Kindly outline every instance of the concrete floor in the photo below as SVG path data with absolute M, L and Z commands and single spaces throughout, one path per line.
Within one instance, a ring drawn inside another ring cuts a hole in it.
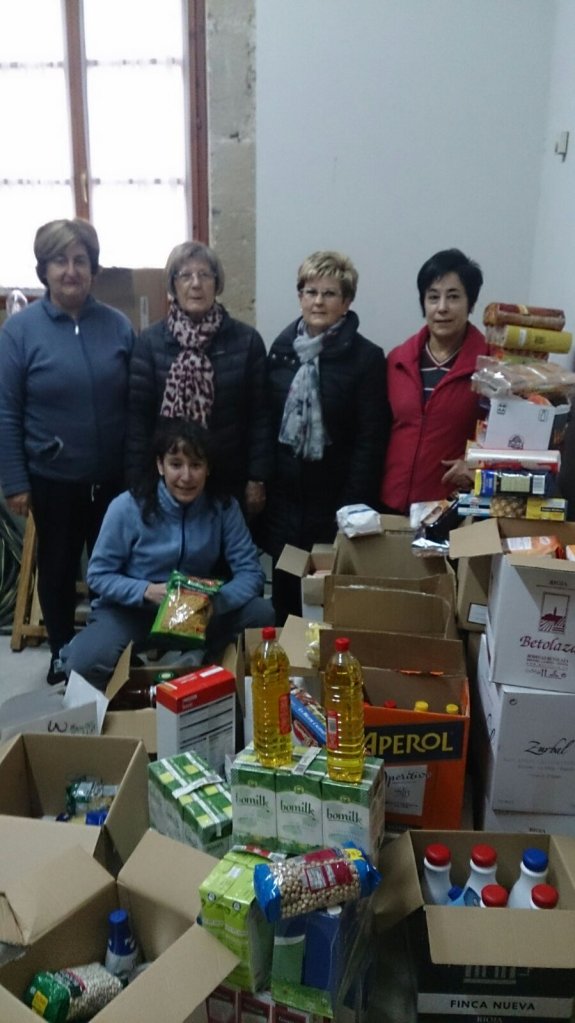
M 21 652 L 15 652 L 10 649 L 10 634 L 0 634 L 0 703 L 10 697 L 46 686 L 46 676 L 50 661 L 50 652 L 47 643 L 43 642 L 37 646 L 25 646 Z

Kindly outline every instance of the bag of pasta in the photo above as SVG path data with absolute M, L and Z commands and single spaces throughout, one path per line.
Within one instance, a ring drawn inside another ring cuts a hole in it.
M 172 648 L 191 647 L 198 647 L 204 644 L 208 624 L 212 614 L 212 604 L 211 597 L 219 591 L 223 585 L 223 580 L 188 577 L 177 571 L 173 571 L 167 583 L 166 594 L 160 606 L 151 630 L 151 635 L 154 639 L 167 641 Z

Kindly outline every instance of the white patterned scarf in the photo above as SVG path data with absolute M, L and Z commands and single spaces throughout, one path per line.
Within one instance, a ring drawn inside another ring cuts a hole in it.
M 320 461 L 323 457 L 325 444 L 330 443 L 324 427 L 319 384 L 319 368 L 318 357 L 325 344 L 340 328 L 344 318 L 342 318 L 325 332 L 312 338 L 306 332 L 304 320 L 300 320 L 293 346 L 301 364 L 292 381 L 286 401 L 279 433 L 279 441 L 291 446 L 295 456 L 308 461 Z
M 204 349 L 220 329 L 223 318 L 223 307 L 216 302 L 200 321 L 193 321 L 183 312 L 176 301 L 171 300 L 167 319 L 168 329 L 180 346 L 180 351 L 171 366 L 167 377 L 161 406 L 160 415 L 170 418 L 182 418 L 195 421 L 206 428 L 214 399 L 214 372 L 212 364 Z

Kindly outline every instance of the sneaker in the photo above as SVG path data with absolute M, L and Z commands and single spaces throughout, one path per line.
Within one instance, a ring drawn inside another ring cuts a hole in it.
M 67 677 L 62 660 L 57 656 L 53 655 L 51 659 L 46 681 L 47 681 L 48 685 L 54 686 L 67 681 Z

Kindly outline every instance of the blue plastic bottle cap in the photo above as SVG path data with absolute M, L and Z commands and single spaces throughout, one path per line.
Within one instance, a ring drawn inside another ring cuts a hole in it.
M 537 848 L 529 848 L 524 850 L 522 858 L 523 865 L 529 870 L 533 872 L 542 872 L 546 870 L 548 866 L 548 856 L 544 851 Z
M 109 917 L 109 924 L 112 925 L 118 926 L 126 923 L 128 918 L 127 910 L 122 909 L 117 909 L 110 912 Z

